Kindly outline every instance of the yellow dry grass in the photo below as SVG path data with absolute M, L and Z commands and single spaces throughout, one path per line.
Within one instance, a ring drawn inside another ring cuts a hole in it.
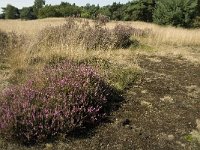
M 117 23 L 120 24 L 118 23 L 129 25 L 135 28 L 141 29 L 144 30 L 149 30 L 150 32 L 150 36 L 147 38 L 145 38 L 146 43 L 152 45 L 168 44 L 182 46 L 196 45 L 200 45 L 200 29 L 189 29 L 177 28 L 169 26 L 163 27 L 165 26 L 160 26 L 152 23 L 148 23 L 136 21 L 134 22 L 112 22 L 108 24 L 111 28 L 112 27 Z
M 200 29 L 188 29 L 178 28 L 167 26 L 165 27 L 150 23 L 141 22 L 135 21 L 137 22 L 117 22 L 113 21 L 107 24 L 107 26 L 111 28 L 115 26 L 117 24 L 124 24 L 129 25 L 136 28 L 143 29 L 147 29 L 149 30 L 151 35 L 147 38 L 145 38 L 145 40 L 148 44 L 155 45 L 159 45 L 164 43 L 167 44 L 171 44 L 181 46 L 200 45 Z M 47 19 L 42 19 L 29 21 L 13 20 L 0 20 L 0 29 L 6 31 L 13 31 L 21 34 L 25 34 L 34 35 L 42 29 L 48 26 L 56 26 L 61 25 L 65 22 L 65 18 L 49 18 Z
M 62 25 L 65 21 L 65 19 L 63 18 L 50 18 L 46 19 L 30 20 L 29 21 L 15 20 L 0 20 L 0 29 L 4 31 L 11 32 L 13 31 L 17 33 L 22 34 L 34 35 L 40 31 L 42 29 L 48 26 L 55 26 Z
M 11 63 L 13 66 L 13 68 L 26 68 L 27 64 L 26 59 L 30 57 L 41 57 L 47 59 L 53 55 L 58 55 L 65 56 L 73 58 L 81 59 L 95 57 L 104 58 L 119 64 L 134 65 L 135 63 L 130 63 L 130 60 L 135 60 L 135 52 L 140 52 L 146 48 L 141 47 L 134 51 L 130 49 L 126 50 L 107 51 L 101 52 L 95 51 L 87 52 L 81 49 L 81 50 L 55 48 L 51 50 L 44 50 L 40 52 L 30 56 L 29 49 L 30 46 L 34 40 L 37 33 L 44 28 L 48 26 L 56 26 L 61 25 L 65 22 L 65 18 L 47 18 L 49 19 L 44 19 L 28 21 L 14 20 L 0 20 L 0 30 L 6 31 L 8 32 L 13 31 L 20 34 L 24 34 L 28 35 L 31 39 L 27 46 L 22 50 L 13 52 L 11 59 Z M 144 30 L 148 29 L 150 34 L 146 37 L 136 37 L 141 43 L 153 48 L 154 53 L 161 55 L 165 55 L 165 56 L 170 54 L 179 55 L 183 54 L 184 57 L 190 60 L 195 61 L 200 61 L 200 54 L 197 55 L 192 53 L 190 47 L 196 46 L 200 46 L 200 29 L 187 29 L 171 27 L 164 27 L 157 25 L 149 23 L 139 22 L 117 22 L 113 21 L 109 23 L 108 22 L 107 27 L 112 28 L 117 24 L 123 24 L 132 26 L 132 27 Z

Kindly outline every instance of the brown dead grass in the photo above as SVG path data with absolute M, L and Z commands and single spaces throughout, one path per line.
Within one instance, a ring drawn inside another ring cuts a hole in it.
M 30 40 L 25 44 L 23 49 L 19 50 L 16 50 L 12 53 L 10 61 L 11 65 L 14 70 L 26 68 L 28 65 L 26 60 L 32 57 L 40 57 L 47 61 L 52 55 L 58 55 L 66 57 L 74 58 L 79 59 L 85 59 L 93 57 L 104 58 L 118 64 L 124 64 L 133 66 L 133 65 L 137 66 L 136 61 L 136 53 L 140 53 L 151 54 L 162 56 L 172 56 L 183 57 L 193 62 L 200 62 L 200 29 L 186 29 L 170 27 L 163 27 L 153 24 L 141 22 L 117 22 L 113 21 L 107 24 L 107 27 L 112 28 L 117 24 L 123 24 L 132 26 L 132 27 L 148 31 L 149 35 L 147 36 L 136 36 L 142 45 L 136 49 L 132 50 L 133 49 L 110 51 L 103 51 L 105 52 L 97 51 L 87 52 L 82 49 L 72 48 L 68 49 L 64 48 L 56 47 L 50 50 L 48 49 L 44 49 L 37 53 L 31 54 L 30 49 L 34 43 L 37 34 L 43 29 L 48 26 L 57 26 L 61 25 L 65 23 L 65 18 L 50 18 L 46 19 L 42 19 L 29 21 L 13 20 L 0 20 L 0 29 L 8 32 L 13 31 L 19 34 L 26 35 Z M 41 67 L 44 65 L 41 63 L 37 67 Z M 130 60 L 134 60 L 133 63 L 130 64 Z M 77 21 L 81 21 L 84 19 L 77 19 Z M 93 23 L 90 19 L 89 23 Z
M 200 29 L 187 29 L 171 27 L 170 26 L 162 27 L 158 25 L 149 23 L 141 22 L 135 21 L 137 22 L 117 22 L 113 21 L 107 24 L 107 26 L 111 28 L 112 28 L 117 24 L 124 24 L 132 26 L 136 28 L 143 29 L 147 29 L 149 30 L 151 35 L 147 38 L 145 38 L 145 40 L 148 44 L 155 45 L 159 45 L 164 43 L 181 46 L 188 46 L 195 45 L 199 46 L 200 44 Z M 5 31 L 14 31 L 21 34 L 25 34 L 34 35 L 42 29 L 46 27 L 47 26 L 56 26 L 61 25 L 66 22 L 64 18 L 49 18 L 47 19 L 42 19 L 29 21 L 13 20 L 1 20 L 0 23 L 0 29 L 4 30 Z M 82 19 L 78 19 L 78 21 L 84 20 Z M 89 23 L 92 23 L 91 19 Z

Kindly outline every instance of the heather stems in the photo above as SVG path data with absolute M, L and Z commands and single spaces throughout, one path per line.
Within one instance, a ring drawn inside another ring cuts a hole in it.
M 45 67 L 42 73 L 33 79 L 28 81 L 22 85 L 10 87 L 3 92 L 3 96 L 1 100 L 0 121 L 0 133 L 9 139 L 14 137 L 24 143 L 40 142 L 55 136 L 61 133 L 67 133 L 86 124 L 93 124 L 98 122 L 104 115 L 103 108 L 106 104 L 108 102 L 109 88 L 92 68 L 84 65 L 78 65 L 70 61 L 64 61 L 60 63 Z

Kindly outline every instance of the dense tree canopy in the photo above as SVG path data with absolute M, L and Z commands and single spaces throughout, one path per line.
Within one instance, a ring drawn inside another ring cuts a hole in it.
M 97 16 L 102 15 L 106 16 L 112 20 L 122 20 L 129 21 L 136 20 L 148 22 L 154 22 L 163 25 L 169 25 L 187 27 L 192 27 L 194 22 L 199 25 L 200 7 L 200 0 L 132 0 L 125 4 L 117 3 L 115 2 L 111 5 L 101 7 L 98 5 L 94 5 L 86 4 L 86 6 L 82 6 L 80 7 L 75 4 L 71 4 L 67 2 L 63 2 L 59 5 L 45 5 L 45 0 L 35 0 L 33 7 L 26 7 L 19 10 L 15 7 L 9 4 L 6 8 L 3 8 L 3 12 L 0 16 L 0 19 L 16 19 L 20 17 L 22 19 L 31 19 L 53 17 L 66 17 L 71 16 L 78 17 L 95 19 Z
M 5 15 L 5 19 L 16 19 L 20 17 L 20 14 L 18 8 L 15 7 L 9 4 L 8 4 L 6 8 L 3 9 Z
M 36 17 L 33 11 L 33 7 L 23 7 L 20 11 L 20 18 L 23 19 L 27 20 L 32 19 L 36 19 Z
M 153 13 L 154 22 L 163 25 L 170 25 L 177 26 L 188 27 L 192 26 L 193 21 L 197 14 L 196 7 L 197 9 L 197 0 L 172 0 L 168 1 L 164 0 L 159 0 L 159 2 L 157 4 L 154 14 Z
M 45 4 L 45 0 L 36 0 L 34 1 L 33 10 L 36 16 L 38 16 L 38 13 L 41 8 L 43 8 L 43 7 Z

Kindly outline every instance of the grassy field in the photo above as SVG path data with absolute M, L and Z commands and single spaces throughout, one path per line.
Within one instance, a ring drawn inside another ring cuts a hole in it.
M 105 50 L 101 48 L 94 50 L 90 50 L 86 49 L 84 43 L 78 45 L 76 39 L 76 31 L 62 31 L 62 26 L 67 20 L 63 18 L 50 18 L 46 19 L 29 21 L 13 20 L 0 20 L 0 29 L 4 32 L 14 32 L 19 37 L 12 48 L 7 48 L 8 54 L 0 56 L 0 91 L 11 84 L 18 85 L 24 83 L 31 74 L 39 74 L 48 63 L 52 61 L 58 61 L 61 59 L 68 59 L 89 65 L 95 68 L 105 81 L 119 92 L 122 96 L 124 100 L 121 102 L 116 102 L 117 109 L 108 116 L 108 121 L 101 124 L 90 131 L 76 132 L 66 138 L 60 137 L 55 140 L 28 147 L 20 145 L 15 142 L 11 143 L 4 140 L 0 140 L 0 149 L 61 149 L 117 149 L 121 150 L 144 149 L 177 149 L 199 149 L 199 126 L 200 104 L 199 100 L 200 96 L 200 29 L 188 29 L 169 27 L 164 27 L 153 24 L 141 22 L 118 22 L 112 21 L 102 27 L 111 30 L 117 25 L 129 26 L 135 29 L 131 37 L 132 41 L 137 41 L 137 45 L 133 44 L 128 48 L 109 48 Z M 86 20 L 76 19 L 76 23 L 82 25 Z M 91 27 L 96 24 L 91 20 L 87 20 Z

